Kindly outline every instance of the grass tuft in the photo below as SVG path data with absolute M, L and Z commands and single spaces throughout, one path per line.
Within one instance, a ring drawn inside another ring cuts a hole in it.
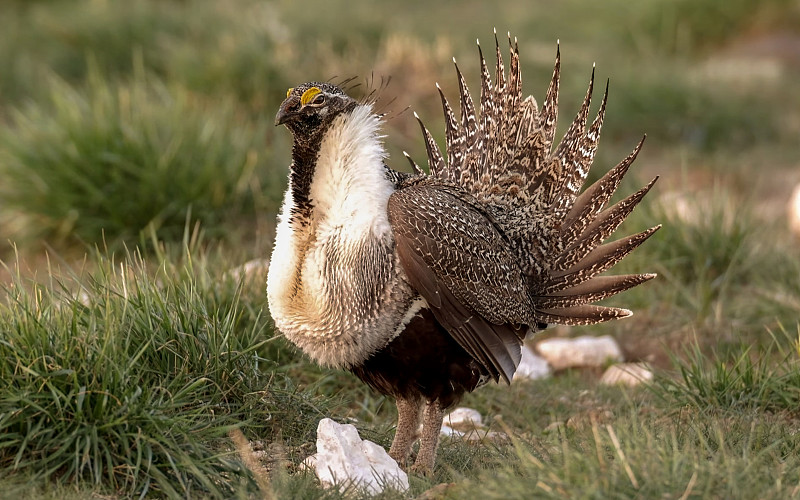
M 6 297 L 0 309 L 0 381 L 0 469 L 7 473 L 95 485 L 142 495 L 192 496 L 194 492 L 220 497 L 230 495 L 237 476 L 255 488 L 250 475 L 230 448 L 226 433 L 237 427 L 282 438 L 289 446 L 311 439 L 317 420 L 329 412 L 328 401 L 296 389 L 262 355 L 266 345 L 273 341 L 261 313 L 261 290 L 247 290 L 239 283 L 222 277 L 202 256 L 186 254 L 181 265 L 162 262 L 153 275 L 146 262 L 133 254 L 121 260 L 100 258 L 97 272 L 52 280 L 45 285 L 28 282 L 18 275 L 4 290 Z
M 168 87 L 155 78 L 140 73 L 128 84 L 115 84 L 93 71 L 85 89 L 77 88 L 53 77 L 48 101 L 28 104 L 13 113 L 11 126 L 0 131 L 0 171 L 4 179 L 0 194 L 3 205 L 3 224 L 16 242 L 31 242 L 43 237 L 53 241 L 100 243 L 104 238 L 112 247 L 123 241 L 136 241 L 142 232 L 154 230 L 161 239 L 180 240 L 187 217 L 202 222 L 209 236 L 220 236 L 225 217 L 250 215 L 257 203 L 265 198 L 255 171 L 266 172 L 263 139 L 265 122 L 247 124 L 238 119 L 232 103 L 205 106 L 180 87 Z
M 673 358 L 678 372 L 678 378 L 661 377 L 657 382 L 657 393 L 672 400 L 669 406 L 674 407 L 689 406 L 704 411 L 741 412 L 796 412 L 800 402 L 800 329 L 798 324 L 798 334 L 794 340 L 794 352 L 783 347 L 787 342 L 776 339 L 769 349 L 759 351 L 752 348 L 741 349 L 738 353 L 723 355 L 716 353 L 706 354 L 696 344 L 679 358 Z M 787 331 L 781 330 L 785 338 Z
M 783 498 L 797 493 L 796 472 L 799 464 L 795 455 L 800 440 L 788 435 L 783 428 L 745 418 L 727 422 L 702 420 L 694 422 L 642 416 L 632 407 L 628 413 L 621 415 L 612 423 L 530 440 L 515 440 L 516 456 L 504 470 L 482 473 L 477 478 L 458 485 L 451 498 L 459 498 L 466 495 L 489 499 L 514 498 L 655 498 L 668 492 L 673 498 Z M 740 481 L 746 473 L 749 481 Z M 786 446 L 776 446 L 782 439 Z

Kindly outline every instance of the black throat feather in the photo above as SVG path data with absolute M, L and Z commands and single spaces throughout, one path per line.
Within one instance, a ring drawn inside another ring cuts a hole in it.
M 292 222 L 301 223 L 309 219 L 313 206 L 313 202 L 310 197 L 310 188 L 314 175 L 323 139 L 337 116 L 344 114 L 350 114 L 356 107 L 356 101 L 350 100 L 341 109 L 322 118 L 316 115 L 309 116 L 304 120 L 292 123 L 289 127 L 293 134 L 294 138 L 292 150 L 292 164 L 290 168 L 290 179 L 292 195 L 294 203 L 291 218 Z
M 300 141 L 295 139 L 292 150 L 292 156 L 293 160 L 290 169 L 290 180 L 292 193 L 292 197 L 294 204 L 291 215 L 292 222 L 300 222 L 308 219 L 310 216 L 312 205 L 310 198 L 310 188 L 319 154 L 321 143 L 321 138 L 314 141 Z

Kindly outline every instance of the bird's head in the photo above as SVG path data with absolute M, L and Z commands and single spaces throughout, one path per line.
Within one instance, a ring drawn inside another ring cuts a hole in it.
M 319 139 L 336 117 L 343 113 L 350 113 L 357 106 L 357 101 L 349 96 L 339 87 L 330 83 L 310 82 L 288 89 L 286 98 L 281 104 L 275 119 L 275 125 L 285 125 L 292 132 L 296 139 L 307 140 Z

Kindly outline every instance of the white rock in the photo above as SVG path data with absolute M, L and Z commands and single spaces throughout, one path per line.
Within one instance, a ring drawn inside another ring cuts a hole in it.
M 440 430 L 440 435 L 448 437 L 460 437 L 464 436 L 464 432 L 451 428 L 448 424 L 443 424 Z
M 573 367 L 597 367 L 602 366 L 609 361 L 622 361 L 623 357 L 620 347 L 614 339 L 610 336 L 593 337 L 583 336 L 572 339 L 566 338 L 553 338 L 540 341 L 536 346 L 538 353 L 551 365 L 554 370 L 560 370 Z
M 528 346 L 522 345 L 522 359 L 513 377 L 513 380 L 530 380 L 543 379 L 552 375 L 552 369 L 546 360 L 535 353 Z
M 727 200 L 715 199 L 710 193 L 702 192 L 666 191 L 659 197 L 658 202 L 662 207 L 664 212 L 672 221 L 684 223 L 690 225 L 700 225 L 707 221 L 710 214 L 714 213 L 714 203 L 723 203 L 727 205 Z M 731 207 L 731 210 L 735 211 L 735 207 Z
M 453 438 L 459 438 L 471 442 L 483 442 L 487 441 L 498 442 L 503 442 L 508 440 L 508 436 L 502 432 L 490 431 L 483 425 L 482 417 L 478 411 L 470 408 L 463 407 L 459 407 L 444 417 L 443 424 L 439 435 L 441 435 Z
M 328 486 L 336 484 L 355 484 L 374 495 L 381 493 L 386 487 L 391 486 L 404 493 L 409 487 L 407 475 L 381 446 L 360 438 L 356 428 L 349 424 L 339 424 L 326 417 L 319 422 L 317 432 L 317 453 L 303 461 L 306 466 L 313 469 L 322 484 Z
M 645 365 L 641 363 L 623 363 L 610 366 L 604 373 L 600 379 L 600 383 L 606 385 L 625 385 L 631 387 L 636 386 L 644 382 L 652 380 L 654 376 L 653 372 Z
M 467 407 L 458 407 L 444 417 L 440 435 L 451 437 L 463 437 L 466 433 L 483 428 L 482 417 L 478 411 Z
M 483 427 L 482 416 L 477 410 L 465 407 L 458 407 L 444 417 L 443 423 L 453 428 L 468 427 L 468 428 Z
M 791 231 L 796 237 L 800 238 L 800 184 L 798 184 L 793 191 L 787 210 L 787 214 L 789 221 L 789 226 Z

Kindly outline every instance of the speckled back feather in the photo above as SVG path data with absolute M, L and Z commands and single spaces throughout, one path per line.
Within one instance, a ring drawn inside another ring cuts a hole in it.
M 493 83 L 481 51 L 481 91 L 478 116 L 470 91 L 458 66 L 460 120 L 440 89 L 446 129 L 446 159 L 430 133 L 420 121 L 426 145 L 430 175 L 427 181 L 459 186 L 481 205 L 508 243 L 526 279 L 536 322 L 570 324 L 589 324 L 631 315 L 627 309 L 596 306 L 591 303 L 616 294 L 653 278 L 654 274 L 614 276 L 596 276 L 614 266 L 656 231 L 658 227 L 603 245 L 647 193 L 657 179 L 611 207 L 606 206 L 641 148 L 644 138 L 631 154 L 585 191 L 581 192 L 596 152 L 605 113 L 608 91 L 607 84 L 598 113 L 587 129 L 588 118 L 594 84 L 594 69 L 582 106 L 560 142 L 553 148 L 557 118 L 560 71 L 560 49 L 557 53 L 553 75 L 541 110 L 532 96 L 523 99 L 518 44 L 509 37 L 510 65 L 506 74 L 500 47 L 496 40 L 496 69 Z M 481 300 L 468 301 L 471 307 L 481 311 Z

